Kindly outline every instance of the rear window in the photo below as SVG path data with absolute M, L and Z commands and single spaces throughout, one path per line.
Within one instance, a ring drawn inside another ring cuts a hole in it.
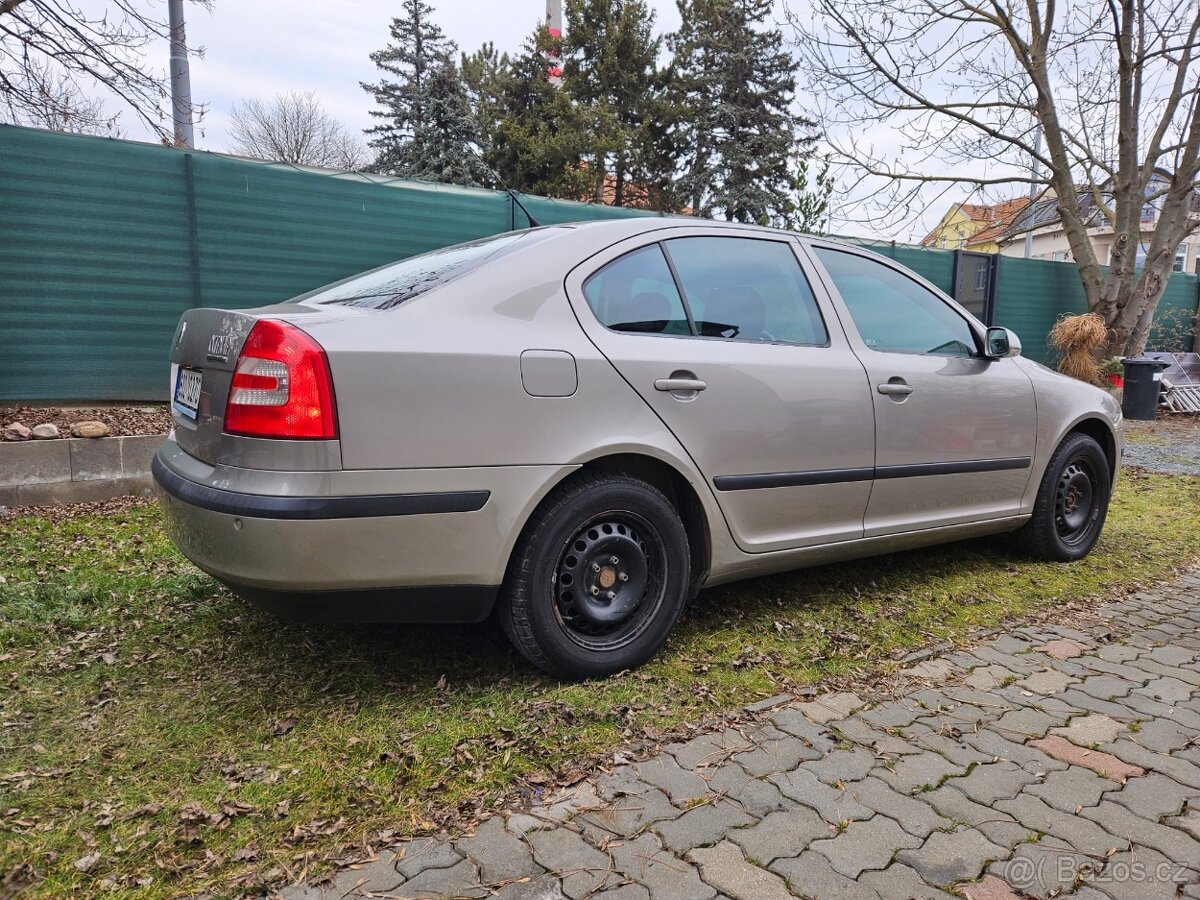
M 292 302 L 314 305 L 332 305 L 381 310 L 389 309 L 451 281 L 518 248 L 524 248 L 561 232 L 561 227 L 543 228 L 511 232 L 426 253 L 347 278 L 297 297 Z

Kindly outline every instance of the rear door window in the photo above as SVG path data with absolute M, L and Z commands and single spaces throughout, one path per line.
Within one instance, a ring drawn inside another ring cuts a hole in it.
M 588 278 L 583 287 L 585 297 L 591 309 L 602 324 L 615 331 L 631 333 L 685 335 L 691 334 L 687 315 L 661 248 L 658 243 L 629 253 L 613 261 Z
M 813 293 L 789 242 L 752 238 L 710 237 L 687 237 L 667 240 L 664 245 L 677 274 L 700 337 L 806 345 L 826 345 L 828 335 Z

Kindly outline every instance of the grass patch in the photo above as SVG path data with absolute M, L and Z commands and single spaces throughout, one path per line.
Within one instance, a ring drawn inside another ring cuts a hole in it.
M 1200 478 L 1128 475 L 1122 479 L 1100 547 L 1090 558 L 1067 567 L 1015 560 L 993 541 L 979 541 L 762 579 L 705 592 L 658 659 L 637 673 L 585 685 L 556 684 L 525 667 L 493 627 L 321 627 L 283 624 L 246 606 L 184 561 L 162 534 L 153 506 L 56 523 L 36 518 L 0 520 L 0 879 L 25 864 L 44 879 L 31 893 L 52 898 L 135 888 L 150 898 L 211 890 L 223 894 L 301 876 L 347 844 L 387 828 L 407 834 L 455 811 L 487 805 L 519 783 L 536 792 L 547 774 L 603 749 L 835 674 L 863 671 L 898 650 L 943 640 L 1066 600 L 1110 594 L 1112 586 L 1153 582 L 1200 557 Z
M 1170 439 L 1167 435 L 1145 428 L 1130 428 L 1128 427 L 1123 430 L 1123 435 L 1126 442 L 1138 444 L 1153 445 L 1160 445 L 1169 443 Z

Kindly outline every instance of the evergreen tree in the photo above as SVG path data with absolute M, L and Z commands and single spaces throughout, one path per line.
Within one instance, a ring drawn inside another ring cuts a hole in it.
M 369 145 L 378 153 L 371 170 L 406 177 L 427 178 L 465 184 L 487 183 L 487 170 L 477 156 L 478 135 L 475 122 L 452 56 L 456 48 L 432 19 L 432 8 L 423 0 L 402 0 L 403 15 L 393 19 L 390 30 L 392 41 L 385 49 L 372 53 L 370 58 L 385 75 L 377 84 L 361 84 L 373 96 L 381 108 L 370 113 L 382 121 L 366 132 L 374 136 Z
M 412 139 L 397 146 L 395 174 L 407 177 L 465 185 L 490 185 L 494 179 L 488 167 L 480 155 L 477 122 L 473 114 L 457 67 L 449 56 L 445 56 L 427 71 L 418 95 L 423 117 L 413 125 Z
M 585 154 L 591 185 L 591 200 L 604 200 L 605 178 L 612 176 L 612 205 L 626 205 L 631 201 L 645 205 L 648 193 L 662 193 L 670 183 L 675 167 L 672 148 L 662 122 L 665 113 L 664 78 L 655 66 L 662 39 L 653 35 L 654 16 L 643 0 L 566 0 L 566 33 L 563 45 L 564 69 L 563 86 L 582 114 L 589 139 Z
M 486 42 L 472 54 L 462 53 L 460 69 L 467 97 L 476 119 L 476 129 L 485 150 L 485 156 L 494 139 L 503 108 L 501 95 L 514 63 L 508 53 L 499 53 L 492 42 Z
M 829 158 L 820 159 L 820 169 L 814 169 L 810 158 L 801 158 L 795 178 L 795 192 L 792 215 L 781 219 L 776 223 L 781 227 L 807 234 L 822 235 L 829 221 L 830 207 L 834 186 Z
M 816 137 L 814 122 L 791 112 L 798 64 L 785 49 L 781 31 L 767 26 L 773 0 L 677 0 L 681 16 L 681 28 L 672 38 L 675 75 L 675 102 L 689 110 L 676 133 L 684 151 L 681 185 L 689 197 L 694 214 L 762 224 L 790 220 L 794 210 L 795 166 L 796 158 L 809 154 Z
M 499 119 L 488 146 L 487 159 L 507 187 L 526 192 L 576 200 L 586 193 L 588 175 L 581 165 L 581 154 L 586 143 L 584 120 L 566 92 L 550 82 L 548 75 L 551 54 L 561 48 L 561 39 L 553 37 L 545 26 L 539 25 L 523 45 L 522 52 L 513 59 L 501 79 L 499 95 Z

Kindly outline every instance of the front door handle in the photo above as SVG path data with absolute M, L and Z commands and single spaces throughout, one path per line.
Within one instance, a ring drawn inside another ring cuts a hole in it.
M 878 385 L 877 389 L 879 393 L 891 396 L 906 396 L 914 392 L 914 387 L 902 382 L 886 382 Z
M 698 392 L 706 389 L 707 385 L 705 381 L 694 378 L 671 377 L 656 379 L 654 383 L 655 390 L 666 392 Z

